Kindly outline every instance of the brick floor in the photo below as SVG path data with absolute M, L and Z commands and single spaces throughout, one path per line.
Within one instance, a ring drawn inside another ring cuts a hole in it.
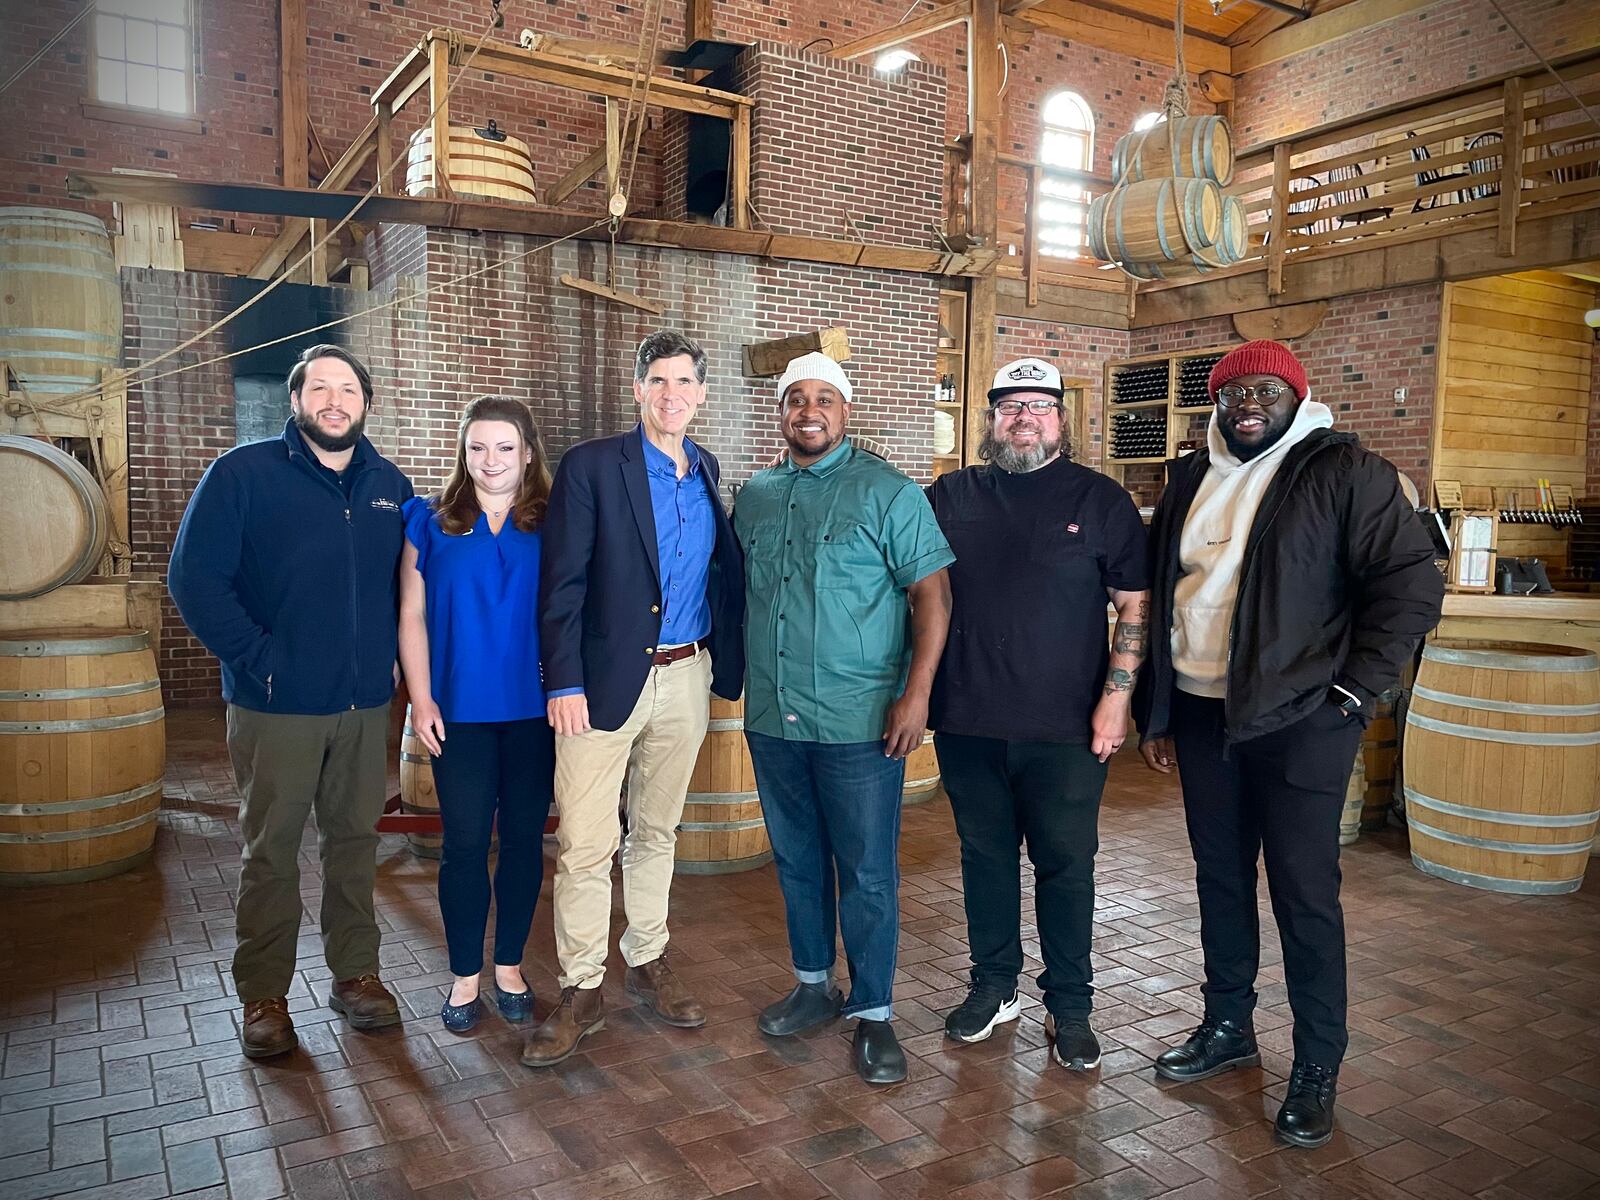
M 1288 1073 L 1289 1021 L 1275 939 L 1265 949 L 1259 1021 L 1264 1067 L 1181 1088 L 1155 1081 L 1149 1059 L 1196 1019 L 1200 958 L 1191 870 L 1175 788 L 1125 755 L 1114 765 L 1102 822 L 1096 955 L 1104 1067 L 1087 1080 L 1048 1065 L 1036 997 L 1019 1023 L 981 1045 L 957 1048 L 942 1040 L 940 1014 L 960 998 L 966 962 L 956 839 L 947 807 L 938 800 L 906 812 L 898 1021 L 912 1064 L 907 1084 L 877 1091 L 855 1079 L 841 1026 L 783 1045 L 756 1034 L 753 1013 L 790 986 L 780 904 L 772 869 L 722 878 L 679 878 L 674 887 L 673 954 L 711 1013 L 702 1030 L 668 1029 L 639 1012 L 609 977 L 607 1029 L 564 1065 L 537 1074 L 518 1065 L 519 1034 L 495 1016 L 464 1040 L 444 1033 L 434 1018 L 448 977 L 431 864 L 412 858 L 401 838 L 385 838 L 378 871 L 384 969 L 409 1015 L 401 1028 L 354 1034 L 321 1005 L 327 974 L 309 924 L 292 1000 L 303 1050 L 278 1062 L 250 1064 L 238 1054 L 229 974 L 237 861 L 236 800 L 215 716 L 180 712 L 170 721 L 171 759 L 155 863 L 131 875 L 84 886 L 6 893 L 0 903 L 0 1197 L 402 1198 L 763 1196 L 1208 1198 L 1257 1197 L 1534 1200 L 1600 1195 L 1600 869 L 1576 897 L 1522 900 L 1466 890 L 1415 873 L 1398 830 L 1364 838 L 1345 853 L 1353 1031 L 1335 1140 L 1313 1153 L 1278 1147 L 1268 1129 Z M 555 990 L 548 890 L 537 918 L 526 971 L 545 1009 Z M 308 842 L 304 892 L 313 913 L 318 887 Z

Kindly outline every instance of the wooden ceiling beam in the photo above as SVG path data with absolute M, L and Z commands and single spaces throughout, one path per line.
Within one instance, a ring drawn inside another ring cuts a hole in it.
M 886 50 L 948 28 L 970 19 L 972 11 L 972 0 L 954 0 L 917 17 L 857 38 L 836 47 L 829 52 L 831 56 L 846 59 L 855 59 Z
M 1049 7 L 1039 6 L 1018 16 L 1045 33 L 1154 62 L 1173 64 L 1176 58 L 1173 33 L 1170 23 L 1160 23 L 1155 19 L 1143 20 L 1074 0 L 1047 0 Z M 1187 65 L 1195 72 L 1233 73 L 1230 51 L 1225 44 L 1186 33 L 1184 46 Z
M 1433 4 L 1437 0 L 1353 0 L 1340 6 L 1327 5 L 1315 15 L 1267 34 L 1252 44 L 1235 46 L 1232 51 L 1233 74 L 1237 75 L 1308 51 L 1326 43 L 1349 35 L 1369 26 L 1387 21 Z

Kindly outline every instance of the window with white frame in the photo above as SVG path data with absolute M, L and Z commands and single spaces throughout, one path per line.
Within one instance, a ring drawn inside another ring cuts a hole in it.
M 1085 99 L 1073 91 L 1057 91 L 1046 100 L 1041 113 L 1043 129 L 1039 159 L 1044 168 L 1041 174 L 1038 221 L 1041 254 L 1059 257 L 1077 257 L 1086 243 L 1087 214 L 1091 195 L 1083 184 L 1061 176 L 1060 171 L 1090 172 L 1093 160 L 1094 115 Z
M 192 0 L 95 0 L 93 83 L 94 99 L 104 104 L 130 107 L 185 116 L 193 111 L 192 63 Z

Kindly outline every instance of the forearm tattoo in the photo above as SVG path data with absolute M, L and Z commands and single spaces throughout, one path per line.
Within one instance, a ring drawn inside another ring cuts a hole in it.
M 1148 600 L 1139 602 L 1137 615 L 1127 618 L 1119 617 L 1112 639 L 1112 662 L 1104 688 L 1104 694 L 1111 695 L 1131 691 L 1135 685 L 1140 667 L 1146 656 L 1148 644 Z
M 1107 681 L 1104 687 L 1104 694 L 1109 695 L 1130 691 L 1134 688 L 1138 672 L 1137 668 L 1130 670 L 1112 666 L 1108 675 Z

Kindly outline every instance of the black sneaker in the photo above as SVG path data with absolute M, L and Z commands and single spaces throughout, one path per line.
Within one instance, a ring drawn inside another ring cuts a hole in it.
M 1052 1056 L 1056 1062 L 1070 1070 L 1086 1071 L 1095 1069 L 1101 1063 L 1101 1046 L 1086 1018 L 1066 1018 L 1057 1023 L 1052 1016 L 1046 1018 L 1046 1034 L 1052 1041 Z
M 1021 1010 L 1020 997 L 1013 986 L 1009 993 L 987 985 L 975 983 L 970 986 L 966 1000 L 948 1014 L 945 1024 L 946 1036 L 964 1043 L 975 1043 L 987 1039 L 998 1024 L 1017 1020 Z
M 1166 1079 L 1181 1082 L 1201 1080 L 1234 1068 L 1259 1065 L 1260 1057 L 1253 1028 L 1249 1025 L 1207 1016 L 1181 1047 L 1170 1049 L 1158 1057 L 1155 1064 L 1156 1073 Z
M 1313 1148 L 1325 1145 L 1332 1137 L 1337 1086 L 1337 1070 L 1309 1063 L 1294 1062 L 1287 1095 L 1277 1117 L 1275 1126 L 1278 1137 L 1285 1142 L 1298 1147 Z

